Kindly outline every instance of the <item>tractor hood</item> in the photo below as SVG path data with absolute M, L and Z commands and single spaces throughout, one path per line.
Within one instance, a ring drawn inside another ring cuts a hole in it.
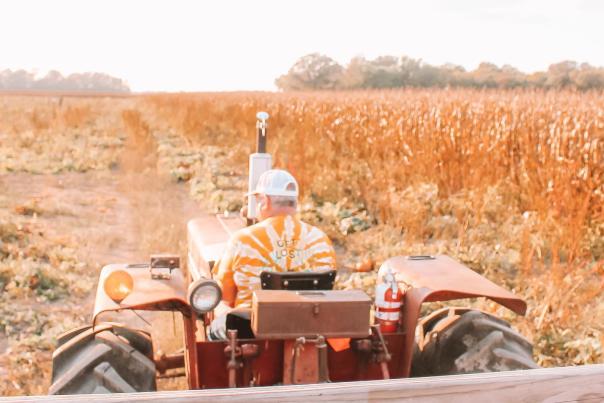
M 207 215 L 190 220 L 187 225 L 188 243 L 188 257 L 187 261 L 189 272 L 192 278 L 196 279 L 200 277 L 211 278 L 211 269 L 216 262 L 220 259 L 232 234 L 238 230 L 245 227 L 245 222 L 237 215 L 226 216 L 223 214 Z
M 93 327 L 99 315 L 104 312 L 128 309 L 141 310 L 157 310 L 180 311 L 188 315 L 190 310 L 186 297 L 186 288 L 184 276 L 180 269 L 173 269 L 169 273 L 166 269 L 165 278 L 152 278 L 149 265 L 143 264 L 138 265 L 118 264 L 113 264 L 104 267 L 100 274 L 93 313 Z M 104 286 L 107 279 L 115 271 L 125 271 L 131 276 L 133 285 L 132 290 L 119 304 L 107 295 Z

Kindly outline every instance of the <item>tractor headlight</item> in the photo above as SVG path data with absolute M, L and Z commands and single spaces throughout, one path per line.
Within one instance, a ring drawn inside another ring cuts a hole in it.
M 192 308 L 199 313 L 205 313 L 214 309 L 219 303 L 222 297 L 222 292 L 219 285 L 216 281 L 201 278 L 190 284 L 188 291 L 188 300 Z
M 103 285 L 106 295 L 110 297 L 113 301 L 119 304 L 131 293 L 133 288 L 134 282 L 132 276 L 126 271 L 122 270 L 118 270 L 112 272 L 105 280 Z

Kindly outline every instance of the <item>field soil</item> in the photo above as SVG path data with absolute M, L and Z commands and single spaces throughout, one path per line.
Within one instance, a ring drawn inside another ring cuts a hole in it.
M 1 212 L 18 220 L 20 226 L 51 242 L 64 244 L 72 250 L 79 266 L 78 279 L 83 282 L 83 292 L 68 293 L 55 300 L 44 300 L 37 297 L 20 299 L 18 311 L 35 312 L 36 317 L 43 317 L 42 324 L 34 333 L 45 341 L 43 346 L 27 345 L 33 353 L 17 363 L 14 359 L 24 354 L 21 344 L 23 337 L 8 338 L 0 332 L 0 395 L 45 394 L 50 383 L 49 372 L 53 341 L 60 331 L 51 325 L 59 323 L 62 330 L 90 322 L 99 273 L 104 265 L 112 263 L 146 263 L 151 253 L 182 253 L 185 249 L 186 221 L 202 212 L 188 195 L 186 186 L 158 173 L 156 167 L 155 144 L 130 135 L 119 152 L 118 163 L 111 170 L 50 174 L 9 173 L 0 176 Z M 154 341 L 154 349 L 169 353 L 175 352 L 183 346 L 180 320 L 169 313 L 139 313 L 124 312 L 119 314 L 119 320 L 150 332 Z M 162 380 L 159 384 L 160 389 L 184 388 L 184 377 L 177 380 Z M 118 315 L 104 315 L 101 320 L 117 319 Z M 59 278 L 66 273 L 54 273 Z M 28 373 L 35 381 L 24 377 Z

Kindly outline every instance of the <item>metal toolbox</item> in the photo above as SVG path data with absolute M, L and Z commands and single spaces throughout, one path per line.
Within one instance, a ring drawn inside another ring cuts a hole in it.
M 252 329 L 257 338 L 280 338 L 315 337 L 319 335 L 327 337 L 367 337 L 370 333 L 370 309 L 372 302 L 369 296 L 360 290 L 342 291 L 296 291 L 274 290 L 260 290 L 254 292 L 252 300 Z

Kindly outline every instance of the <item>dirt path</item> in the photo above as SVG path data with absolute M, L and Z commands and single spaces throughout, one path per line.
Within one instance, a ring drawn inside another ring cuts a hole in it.
M 45 229 L 44 238 L 58 240 L 63 239 L 75 249 L 79 260 L 86 265 L 86 281 L 95 282 L 86 298 L 69 296 L 51 303 L 22 302 L 32 310 L 67 318 L 70 323 L 74 321 L 79 325 L 89 323 L 92 311 L 98 275 L 103 266 L 110 263 L 138 263 L 148 261 L 150 253 L 180 253 L 182 258 L 186 257 L 186 222 L 201 212 L 188 195 L 188 187 L 184 184 L 178 184 L 158 172 L 156 166 L 155 146 L 143 122 L 133 125 L 128 123 L 129 117 L 124 115 L 124 124 L 129 136 L 120 158 L 119 167 L 113 171 L 40 175 L 17 173 L 0 176 L 0 188 L 2 192 L 2 207 L 11 213 L 20 206 L 35 204 L 41 213 L 25 218 Z M 177 318 L 172 321 L 172 314 L 143 314 L 144 321 L 139 316 L 129 313 L 123 313 L 120 320 L 152 332 L 156 349 L 170 353 L 183 346 Z M 0 363 L 7 362 L 10 352 L 5 339 L 0 338 Z M 160 389 L 186 388 L 181 379 L 175 382 L 160 382 Z M 50 381 L 50 372 L 43 374 L 46 386 Z M 48 372 L 51 366 L 49 362 L 42 365 Z

